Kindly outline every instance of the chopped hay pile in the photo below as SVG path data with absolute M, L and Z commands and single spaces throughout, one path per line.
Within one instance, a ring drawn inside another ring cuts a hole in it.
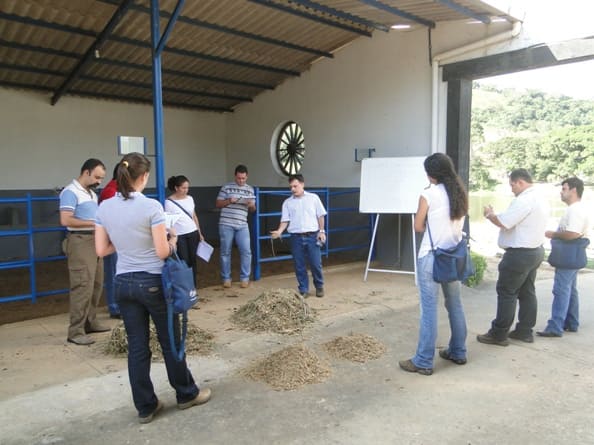
M 351 333 L 349 336 L 338 337 L 322 345 L 329 354 L 335 357 L 361 363 L 378 358 L 385 353 L 386 347 L 374 337 L 362 334 L 355 334 Z
M 212 352 L 214 345 L 213 341 L 214 337 L 211 333 L 197 327 L 188 321 L 186 344 L 185 342 L 186 355 L 190 355 L 194 354 L 207 355 Z M 127 338 L 123 322 L 112 330 L 110 338 L 104 349 L 105 353 L 111 355 L 118 355 L 127 354 L 128 348 Z M 160 345 L 158 341 L 154 324 L 150 322 L 150 332 L 149 345 L 152 352 L 152 361 L 162 361 L 163 359 Z
M 283 349 L 258 362 L 249 368 L 243 371 L 242 374 L 254 380 L 261 381 L 266 383 L 276 390 L 294 390 L 306 384 L 319 383 L 325 380 L 331 373 L 329 366 L 320 360 L 318 356 L 311 350 L 302 344 L 297 344 Z
M 296 291 L 289 289 L 274 289 L 262 293 L 257 297 L 239 308 L 231 317 L 231 321 L 245 329 L 253 331 L 269 331 L 279 333 L 292 333 L 301 331 L 307 322 L 313 321 L 314 317 L 309 307 L 303 298 Z

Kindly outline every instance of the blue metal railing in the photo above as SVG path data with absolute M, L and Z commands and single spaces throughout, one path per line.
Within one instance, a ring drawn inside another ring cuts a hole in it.
M 33 227 L 33 202 L 53 201 L 58 202 L 59 197 L 33 197 L 28 193 L 25 198 L 0 198 L 0 204 L 25 204 L 26 210 L 26 229 L 20 229 L 0 230 L 0 237 L 27 236 L 27 257 L 22 260 L 0 262 L 0 270 L 24 268 L 29 268 L 29 293 L 19 295 L 5 296 L 0 297 L 0 303 L 15 301 L 30 300 L 34 303 L 38 297 L 68 293 L 69 289 L 61 289 L 41 292 L 37 291 L 36 272 L 36 265 L 37 263 L 61 260 L 66 259 L 64 255 L 38 258 L 35 255 L 34 235 L 38 233 L 57 232 L 64 232 L 66 228 L 60 227 Z
M 325 230 L 328 235 L 326 244 L 322 248 L 322 255 L 328 257 L 329 253 L 339 252 L 364 248 L 368 248 L 373 226 L 371 217 L 368 224 L 351 226 L 334 227 L 332 223 L 333 217 L 340 213 L 355 212 L 359 214 L 358 207 L 332 207 L 331 197 L 350 194 L 359 194 L 359 188 L 331 192 L 329 188 L 321 188 L 319 189 L 308 189 L 308 192 L 317 193 L 320 197 L 328 213 L 325 219 Z M 262 257 L 262 243 L 272 239 L 269 233 L 262 233 L 262 227 L 269 227 L 264 223 L 270 218 L 275 218 L 270 226 L 276 228 L 280 220 L 281 211 L 262 211 L 262 198 L 268 196 L 288 197 L 292 193 L 286 189 L 280 190 L 262 190 L 256 187 L 256 209 L 254 220 L 252 239 L 254 240 L 254 279 L 258 281 L 261 277 L 261 264 L 291 259 L 293 255 L 274 255 L 270 257 Z M 368 240 L 362 244 L 355 244 L 333 247 L 332 235 L 341 232 L 354 232 L 364 230 L 368 232 Z M 289 234 L 284 234 L 281 239 L 288 238 Z

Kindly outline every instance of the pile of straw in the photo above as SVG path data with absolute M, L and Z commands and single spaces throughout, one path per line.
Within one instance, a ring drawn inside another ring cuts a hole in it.
M 363 334 L 355 334 L 351 333 L 350 335 L 335 338 L 329 342 L 323 344 L 323 346 L 328 353 L 334 357 L 361 363 L 378 358 L 386 352 L 386 347 L 374 337 Z
M 266 331 L 287 334 L 301 331 L 307 323 L 314 320 L 314 315 L 305 301 L 302 296 L 295 291 L 290 289 L 274 289 L 265 292 L 260 295 L 239 308 L 231 317 L 231 321 L 243 328 L 252 331 Z
M 187 336 L 185 346 L 187 355 L 197 354 L 198 355 L 207 355 L 212 352 L 214 345 L 214 336 L 209 332 L 199 328 L 188 321 Z M 126 333 L 123 323 L 112 329 L 110 338 L 104 348 L 106 354 L 119 356 L 127 354 L 128 350 L 128 345 Z M 150 333 L 149 344 L 152 354 L 152 361 L 162 361 L 163 359 L 161 348 L 157 338 L 156 330 L 152 321 L 150 324 Z
M 321 360 L 313 351 L 309 349 L 303 344 L 300 344 L 287 347 L 279 351 L 256 363 L 241 373 L 252 380 L 261 381 L 268 384 L 275 390 L 293 390 L 307 384 L 319 383 L 325 380 L 331 373 L 329 366 Z

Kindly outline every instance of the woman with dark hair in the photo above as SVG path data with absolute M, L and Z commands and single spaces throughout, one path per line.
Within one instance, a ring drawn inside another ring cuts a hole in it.
M 440 357 L 460 365 L 467 363 L 465 342 L 467 333 L 465 317 L 460 297 L 461 282 L 457 281 L 446 283 L 435 283 L 432 273 L 434 258 L 430 238 L 433 242 L 433 247 L 448 249 L 457 245 L 463 237 L 463 227 L 468 208 L 468 197 L 462 181 L 456 173 L 451 159 L 446 154 L 436 153 L 425 159 L 424 167 L 431 185 L 421 193 L 414 221 L 415 232 L 425 232 L 419 250 L 417 264 L 417 274 L 420 297 L 420 309 L 421 315 L 418 345 L 415 356 L 408 360 L 400 361 L 399 366 L 405 371 L 428 375 L 433 374 L 433 362 L 437 332 L 437 319 L 439 288 L 441 287 L 445 298 L 445 306 L 448 312 L 451 334 L 448 348 L 439 351 Z
M 198 218 L 195 212 L 195 204 L 193 198 L 188 194 L 190 185 L 189 180 L 183 175 L 169 177 L 167 184 L 168 188 L 172 193 L 165 202 L 165 212 L 180 216 L 173 226 L 173 227 L 178 236 L 177 245 L 177 252 L 179 257 L 186 262 L 187 265 L 192 268 L 194 275 L 194 284 L 196 285 L 197 264 L 196 257 L 196 252 L 199 241 L 205 240 L 201 232 Z
M 207 388 L 199 390 L 184 359 L 178 362 L 172 353 L 168 328 L 167 308 L 163 292 L 161 277 L 163 262 L 175 249 L 177 236 L 172 230 L 168 239 L 163 208 L 158 201 L 148 198 L 142 194 L 149 177 L 150 161 L 141 153 L 130 153 L 125 156 L 119 165 L 117 175 L 118 195 L 102 203 L 97 213 L 95 243 L 97 255 L 103 257 L 117 250 L 118 254 L 115 279 L 116 297 L 125 326 L 128 342 L 128 370 L 134 403 L 138 413 L 140 423 L 150 423 L 163 406 L 156 396 L 150 376 L 151 354 L 149 343 L 149 322 L 152 317 L 163 354 L 170 385 L 175 389 L 178 409 L 184 409 L 205 403 L 210 399 L 211 391 Z M 179 319 L 174 328 L 175 341 L 179 342 Z

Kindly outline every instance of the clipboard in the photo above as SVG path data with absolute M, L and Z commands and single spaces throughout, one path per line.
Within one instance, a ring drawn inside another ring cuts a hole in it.
M 205 241 L 200 241 L 197 247 L 196 254 L 199 258 L 203 259 L 205 262 L 209 262 L 210 259 L 215 248 Z

